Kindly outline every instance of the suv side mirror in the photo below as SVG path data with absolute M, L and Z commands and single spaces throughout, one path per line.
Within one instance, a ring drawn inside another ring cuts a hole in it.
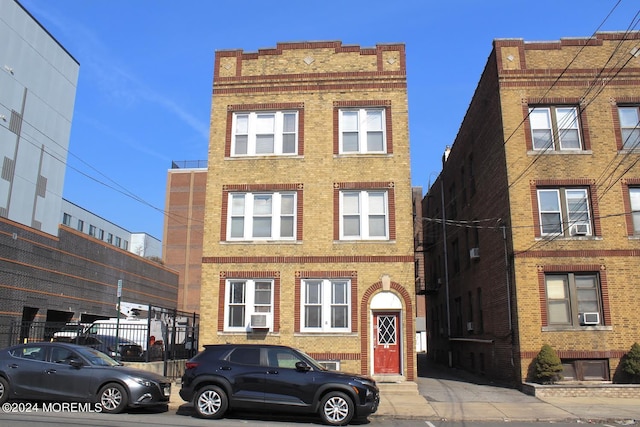
M 69 365 L 75 368 L 79 368 L 83 366 L 83 362 L 79 359 L 75 358 L 73 358 L 68 361 Z
M 301 361 L 297 361 L 295 365 L 297 371 L 306 372 L 310 370 L 311 368 L 309 365 L 304 362 Z

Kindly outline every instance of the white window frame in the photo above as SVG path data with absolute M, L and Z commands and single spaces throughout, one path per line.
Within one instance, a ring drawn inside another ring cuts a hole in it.
M 339 150 L 340 154 L 365 154 L 369 153 L 382 154 L 387 152 L 386 112 L 384 108 L 376 107 L 378 108 L 363 108 L 359 109 L 347 108 L 339 110 Z M 381 133 L 382 143 L 382 148 L 379 150 L 368 148 L 368 137 L 369 133 Z M 345 147 L 345 133 L 352 133 L 357 134 L 357 149 L 349 149 Z M 368 122 L 368 113 L 379 113 L 381 118 L 377 121 L 379 126 L 374 122 Z M 346 115 L 357 115 L 356 120 L 352 123 L 346 119 Z
M 297 237 L 297 194 L 293 191 L 275 192 L 230 192 L 228 196 L 227 232 L 226 241 L 282 240 L 294 241 Z M 260 229 L 254 225 L 261 220 L 265 220 L 271 218 L 270 235 L 253 236 Z M 260 209 L 256 204 L 261 200 L 265 200 L 271 198 L 270 213 Z M 290 236 L 284 228 L 285 221 L 288 225 L 287 230 L 291 230 Z M 242 228 L 242 236 L 237 235 Z M 285 202 L 288 199 L 290 203 Z
M 633 226 L 634 234 L 636 235 L 640 235 L 640 187 L 629 187 L 629 199 Z
M 232 120 L 232 128 L 231 157 L 262 156 L 288 156 L 297 155 L 298 151 L 298 140 L 299 136 L 298 123 L 298 110 L 284 110 L 282 111 L 269 111 L 239 112 L 233 113 Z M 258 140 L 260 135 L 273 135 L 273 145 L 272 150 L 265 151 L 262 149 Z M 293 135 L 294 142 L 293 150 L 287 150 L 285 141 L 289 135 Z M 285 117 L 291 117 L 293 114 L 293 129 L 285 129 Z M 263 120 L 272 117 L 273 121 L 271 129 L 267 129 Z M 246 147 L 242 147 L 240 140 L 241 137 L 246 139 Z
M 592 236 L 592 218 L 591 209 L 589 201 L 589 192 L 587 188 L 577 187 L 561 188 L 541 188 L 537 189 L 539 223 L 541 236 L 553 236 L 564 235 L 571 238 L 571 227 L 578 225 L 586 225 L 587 229 L 586 236 Z M 555 231 L 545 230 L 545 225 L 551 224 L 551 222 L 545 223 L 544 218 L 554 215 L 558 218 L 554 223 L 559 224 L 560 228 Z M 552 200 L 549 197 L 544 204 L 541 196 L 544 194 L 554 197 L 553 206 L 547 202 Z M 583 205 L 582 209 L 576 209 L 576 204 Z
M 301 281 L 301 311 L 300 328 L 301 332 L 312 333 L 343 333 L 350 332 L 351 328 L 351 315 L 352 311 L 351 290 L 351 280 L 347 279 L 305 279 Z M 345 326 L 336 326 L 332 325 L 334 318 L 332 315 L 334 309 L 339 310 L 346 309 Z M 319 320 L 320 325 L 307 326 L 307 316 L 312 308 L 319 308 Z M 343 286 L 342 293 L 333 292 L 339 286 Z M 310 286 L 315 286 L 314 293 L 309 292 Z
M 618 109 L 622 142 L 622 149 L 640 149 L 640 110 L 638 106 L 619 106 Z
M 579 151 L 583 149 L 583 143 L 581 137 L 578 107 L 572 106 L 555 106 L 551 107 L 533 107 L 529 109 L 529 121 L 531 130 L 532 144 L 533 150 L 538 151 L 554 150 L 567 151 Z M 542 133 L 546 134 L 549 140 L 548 144 L 536 144 L 537 139 L 536 136 Z M 574 144 L 567 146 L 567 143 L 572 140 L 577 142 L 577 146 Z M 571 139 L 568 136 L 575 133 L 575 138 Z
M 389 240 L 389 208 L 388 191 L 384 190 L 342 190 L 339 195 L 340 215 L 340 240 Z M 384 235 L 372 235 L 372 219 L 381 217 L 384 216 Z M 357 218 L 359 222 L 359 234 L 345 233 L 346 222 Z M 382 211 L 376 209 L 375 204 L 370 201 L 374 195 L 383 197 L 382 207 Z M 345 203 L 345 196 L 351 199 L 356 195 L 358 196 L 357 207 L 351 203 Z
M 225 285 L 224 322 L 224 332 L 244 332 L 251 331 L 250 323 L 252 314 L 263 314 L 268 313 L 273 317 L 274 297 L 274 280 L 269 278 L 261 279 L 240 279 L 228 278 Z M 230 326 L 232 307 L 243 307 L 243 321 L 241 326 Z M 269 302 L 260 301 L 256 296 L 257 292 L 261 288 L 263 292 L 265 284 L 269 284 L 270 288 Z M 242 286 L 243 294 L 241 299 L 232 298 L 231 294 L 237 286 Z M 269 332 L 273 330 L 272 323 L 269 328 Z

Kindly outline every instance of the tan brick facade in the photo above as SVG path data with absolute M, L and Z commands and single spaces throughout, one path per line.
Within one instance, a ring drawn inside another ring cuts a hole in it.
M 257 340 L 296 346 L 321 360 L 339 361 L 341 370 L 376 374 L 374 316 L 378 311 L 398 314 L 399 360 L 396 373 L 410 380 L 416 377 L 414 331 L 415 307 L 410 172 L 405 57 L 404 44 L 379 45 L 374 48 L 343 46 L 338 42 L 280 43 L 276 48 L 250 53 L 239 51 L 216 52 L 211 120 L 211 137 L 209 150 L 200 312 L 201 316 L 200 344 Z M 233 211 L 230 196 L 237 193 L 268 194 L 282 191 L 295 196 L 295 228 L 291 239 L 234 239 L 230 234 Z M 292 155 L 234 155 L 234 116 L 247 113 L 270 113 L 276 111 L 295 112 L 297 119 L 297 152 Z M 321 333 L 304 330 L 303 282 L 308 279 L 346 280 L 350 284 L 349 330 L 341 332 L 325 331 Z M 340 193 L 346 191 L 376 191 L 386 194 L 387 239 L 341 240 Z M 273 293 L 271 330 L 229 330 L 227 317 L 230 280 L 256 280 L 269 279 Z M 340 154 L 340 110 L 373 108 L 384 113 L 385 153 Z
M 631 215 L 630 191 L 637 191 L 640 180 L 640 148 L 624 147 L 618 107 L 640 107 L 640 60 L 635 49 L 640 33 L 603 33 L 591 38 L 529 43 L 519 40 L 496 40 L 476 93 L 439 179 L 424 202 L 426 216 L 441 217 L 441 187 L 445 196 L 445 214 L 457 205 L 455 216 L 446 219 L 461 222 L 447 226 L 449 250 L 457 237 L 462 266 L 449 275 L 450 316 L 464 327 L 454 327 L 450 337 L 440 331 L 446 320 L 444 289 L 435 285 L 437 278 L 444 278 L 444 266 L 436 261 L 443 243 L 436 238 L 430 253 L 432 294 L 428 309 L 440 310 L 430 325 L 441 325 L 433 334 L 430 347 L 443 361 L 450 352 L 455 364 L 493 377 L 521 382 L 530 377 L 531 362 L 545 342 L 551 345 L 563 360 L 567 374 L 578 380 L 621 380 L 618 363 L 634 342 L 640 341 L 640 317 L 638 306 L 640 240 Z M 532 131 L 544 132 L 544 127 L 530 115 L 531 108 L 547 111 L 556 144 L 542 150 Z M 562 215 L 562 232 L 548 233 L 549 222 Z M 476 244 L 480 249 L 480 259 L 468 263 L 468 249 Z M 590 307 L 583 312 L 598 313 L 594 323 L 582 321 L 581 307 Z M 576 128 L 580 146 L 569 148 L 568 135 Z M 557 193 L 560 203 L 551 205 L 539 198 Z M 472 234 L 457 226 L 468 220 L 487 220 L 470 224 Z M 576 111 L 575 120 L 561 124 L 567 112 Z M 570 214 L 584 225 L 578 230 L 569 223 Z M 567 201 L 578 194 L 586 194 L 576 205 Z M 474 321 L 473 331 L 463 326 Z M 476 325 L 481 312 L 482 325 Z M 588 289 L 595 282 L 595 292 Z

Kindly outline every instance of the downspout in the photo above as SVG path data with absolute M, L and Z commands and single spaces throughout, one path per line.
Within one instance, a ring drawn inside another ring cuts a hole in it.
M 508 314 L 509 330 L 511 342 L 511 366 L 514 367 L 513 348 L 513 333 L 512 310 L 511 299 L 510 272 L 510 268 L 508 256 L 508 252 L 506 230 L 506 225 L 502 224 L 501 226 L 503 237 L 504 252 L 505 264 L 505 281 L 507 289 L 507 302 Z
M 447 332 L 448 354 L 448 366 L 452 368 L 452 353 L 450 344 L 451 332 L 450 307 L 449 294 L 448 262 L 447 238 L 446 227 L 445 203 L 444 192 L 444 183 L 441 175 L 441 200 L 442 218 L 443 240 L 444 271 L 445 281 L 446 306 L 447 318 Z

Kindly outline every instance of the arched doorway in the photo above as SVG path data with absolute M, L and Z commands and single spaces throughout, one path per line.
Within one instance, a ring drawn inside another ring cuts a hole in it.
M 389 291 L 382 291 L 373 296 L 370 307 L 372 322 L 371 341 L 373 349 L 372 354 L 373 369 L 372 370 L 373 375 L 402 375 L 403 362 L 402 357 L 403 352 L 402 345 L 403 340 L 402 329 L 402 303 L 398 296 Z

